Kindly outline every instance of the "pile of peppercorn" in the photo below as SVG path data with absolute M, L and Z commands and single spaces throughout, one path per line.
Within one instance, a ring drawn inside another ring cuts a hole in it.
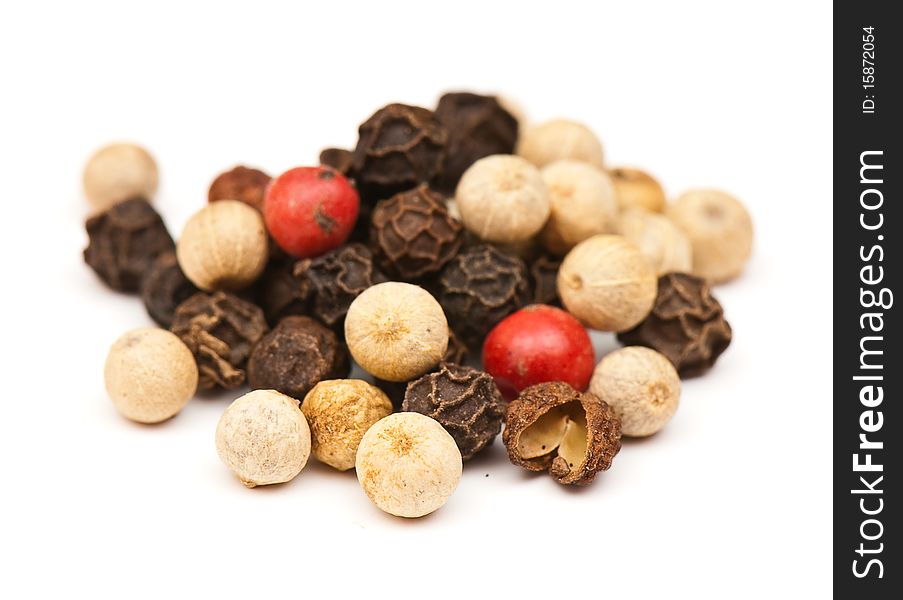
M 113 344 L 105 365 L 105 384 L 115 406 L 131 420 L 150 424 L 174 417 L 198 391 L 251 387 L 224 412 L 215 433 L 220 458 L 249 486 L 287 482 L 301 472 L 310 455 L 340 471 L 355 468 L 363 490 L 381 510 L 404 517 L 424 516 L 442 506 L 457 486 L 463 463 L 488 447 L 500 432 L 512 463 L 533 471 L 546 471 L 560 484 L 587 484 L 611 465 L 623 436 L 649 436 L 663 428 L 677 410 L 681 377 L 703 375 L 730 344 L 732 332 L 710 287 L 740 275 L 752 249 L 752 223 L 742 203 L 722 191 L 694 188 L 668 203 L 661 185 L 644 170 L 607 167 L 599 139 L 585 125 L 562 119 L 529 126 L 494 96 L 448 92 L 434 110 L 401 104 L 386 105 L 361 124 L 356 148 L 322 151 L 319 166 L 296 167 L 274 178 L 258 169 L 238 165 L 213 179 L 207 200 L 174 241 L 152 204 L 158 181 L 156 162 L 142 147 L 126 144 L 108 145 L 91 157 L 84 171 L 84 191 L 97 212 L 87 220 L 86 264 L 113 290 L 140 294 L 150 316 L 160 327 L 129 331 Z M 626 346 L 596 362 L 587 329 L 614 332 Z M 353 361 L 371 376 L 368 380 L 348 379 Z

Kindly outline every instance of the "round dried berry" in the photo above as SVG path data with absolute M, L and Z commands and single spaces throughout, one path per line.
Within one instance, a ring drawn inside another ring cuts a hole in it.
M 427 374 L 408 384 L 402 407 L 403 412 L 418 412 L 436 420 L 452 435 L 465 462 L 490 444 L 500 432 L 505 413 L 505 404 L 491 376 L 487 373 L 469 367 L 442 363 L 438 371 Z
M 236 167 L 217 176 L 212 183 L 208 192 L 208 202 L 214 202 L 220 200 L 238 200 L 262 212 L 266 188 L 271 179 L 269 175 L 260 170 L 243 166 Z
M 488 332 L 505 317 L 529 303 L 531 294 L 526 266 L 521 259 L 508 255 L 489 245 L 480 245 L 464 250 L 448 264 L 441 274 L 439 281 L 438 298 L 457 336 L 470 348 L 479 348 Z
M 444 94 L 440 99 L 435 113 L 437 118 L 448 130 L 447 150 L 442 170 L 436 181 L 438 188 L 444 191 L 453 192 L 463 172 L 481 158 L 496 154 L 513 154 L 519 130 L 517 120 L 506 110 L 500 104 L 494 96 L 484 96 L 471 93 L 460 92 Z
M 169 328 L 172 324 L 176 308 L 183 302 L 199 291 L 197 287 L 189 281 L 180 268 L 174 252 L 168 252 L 158 257 L 144 276 L 141 287 L 141 296 L 149 316 L 162 327 Z
M 310 313 L 326 325 L 343 334 L 344 320 L 350 305 L 357 296 L 369 287 L 389 280 L 382 272 L 374 266 L 372 252 L 361 243 L 352 243 L 316 258 L 303 260 L 296 263 L 294 269 L 294 279 L 299 290 L 309 295 L 311 303 Z
M 86 220 L 86 228 L 89 238 L 89 245 L 84 251 L 84 260 L 108 286 L 118 291 L 127 292 L 138 291 L 144 275 L 158 255 L 174 250 L 174 243 L 161 218 L 148 201 L 142 198 L 133 198 L 116 204 L 105 211 Z
M 618 334 L 618 340 L 627 345 L 642 345 L 656 350 L 668 358 L 674 365 L 681 377 L 690 377 L 700 375 L 712 367 L 722 352 L 728 348 L 732 338 L 732 331 L 729 323 L 725 320 L 722 307 L 711 293 L 709 283 L 704 279 L 684 273 L 670 273 L 659 278 L 657 296 L 652 310 L 648 317 L 633 329 Z
M 415 281 L 441 270 L 460 250 L 464 235 L 462 225 L 449 215 L 442 197 L 428 189 L 425 184 L 414 189 L 397 194 L 391 198 L 378 203 L 372 214 L 371 241 L 379 256 L 381 267 L 388 273 L 407 281 Z
M 199 293 L 189 298 L 177 308 L 173 319 L 172 332 L 179 336 L 192 352 L 198 365 L 199 375 L 198 390 L 207 390 L 217 387 L 233 389 L 242 385 L 246 379 L 245 367 L 252 348 L 261 339 L 268 329 L 263 312 L 259 307 L 232 294 L 224 292 L 216 292 L 212 294 Z
M 372 202 L 429 181 L 439 173 L 444 155 L 448 135 L 446 130 L 435 117 L 433 112 L 423 108 L 401 104 L 391 104 L 378 111 L 359 127 L 359 142 L 354 150 L 352 167 L 365 196 Z
M 335 148 L 328 148 L 320 152 L 319 161 L 320 165 L 331 167 L 346 177 L 353 177 L 352 172 L 352 165 L 353 155 L 351 151 L 345 149 Z
M 328 379 L 338 379 L 346 377 L 351 369 L 347 351 L 334 333 L 313 319 L 302 316 L 291 316 L 284 319 L 255 345 L 248 362 L 248 379 L 251 389 L 273 389 L 297 399 L 302 398 L 319 382 Z

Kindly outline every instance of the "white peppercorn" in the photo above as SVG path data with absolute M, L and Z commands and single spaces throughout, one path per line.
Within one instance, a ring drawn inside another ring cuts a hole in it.
M 424 516 L 443 506 L 457 487 L 462 473 L 462 458 L 454 439 L 438 422 L 420 413 L 402 412 L 385 417 L 372 426 L 363 437 L 357 452 L 356 469 L 361 487 L 373 503 L 382 510 L 392 515 L 411 518 Z
M 116 143 L 101 148 L 92 155 L 86 164 L 83 173 L 83 187 L 87 199 L 96 211 L 105 210 L 122 201 L 135 197 L 151 200 L 156 192 L 158 185 L 158 168 L 153 158 L 143 147 L 126 143 Z
M 611 406 L 621 420 L 621 430 L 624 435 L 636 437 L 650 436 L 663 428 L 677 410 L 680 393 L 680 379 L 672 363 L 663 355 L 649 348 L 637 346 L 630 346 L 615 351 L 605 356 L 595 369 L 590 384 L 590 391 Z
M 594 166 L 574 160 L 560 160 L 549 164 L 540 171 L 548 189 L 551 203 L 551 214 L 539 236 L 541 243 L 551 253 L 562 256 L 578 243 L 596 234 L 613 233 L 618 211 L 613 185 L 607 174 Z
M 126 417 L 139 423 L 156 423 L 169 419 L 180 411 L 195 393 L 198 381 L 198 370 L 192 353 L 178 337 L 169 331 L 153 328 L 143 328 L 131 331 L 120 337 L 112 346 L 107 357 L 104 370 L 105 385 L 113 404 Z
M 692 267 L 692 248 L 685 234 L 670 221 L 666 216 L 641 209 L 631 208 L 622 212 L 618 220 L 618 233 L 637 246 L 646 257 L 658 275 L 673 272 L 690 272 Z
M 261 274 L 266 266 L 268 255 L 268 239 L 263 220 L 259 212 L 243 202 L 232 200 L 222 200 L 207 205 L 189 219 L 177 244 L 177 256 L 179 265 L 187 278 L 199 288 L 206 291 L 221 290 L 240 290 L 254 282 Z
M 306 465 L 311 449 L 311 435 L 307 421 L 299 406 L 299 401 L 273 390 L 255 390 L 236 399 L 221 416 L 216 429 L 216 446 L 219 457 L 238 477 L 243 484 L 249 487 L 287 482 L 294 478 Z
M 538 167 L 543 167 L 557 160 L 570 159 L 581 161 L 599 167 L 603 167 L 603 148 L 595 134 L 585 125 L 565 119 L 554 119 L 526 129 L 520 136 L 516 153 Z

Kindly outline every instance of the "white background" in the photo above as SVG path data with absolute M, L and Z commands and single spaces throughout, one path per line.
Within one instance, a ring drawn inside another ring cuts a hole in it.
M 118 598 L 308 596 L 568 598 L 572 597 L 819 598 L 830 594 L 832 369 L 831 13 L 827 3 L 540 3 L 456 2 L 441 3 L 160 3 L 5 3 L 0 12 L 0 167 L 2 175 L 2 351 L 0 594 L 7 598 L 74 597 Z M 313 462 L 289 485 L 247 491 L 217 460 L 213 430 L 230 397 L 194 400 L 177 419 L 155 427 L 133 425 L 116 415 L 103 390 L 102 365 L 109 344 L 127 329 L 151 324 L 139 300 L 107 291 L 81 261 L 86 207 L 79 190 L 82 162 L 96 146 L 120 139 L 139 141 L 156 154 L 163 178 L 157 204 L 175 235 L 191 213 L 203 205 L 211 177 L 239 162 L 275 172 L 313 162 L 324 145 L 354 145 L 357 124 L 390 100 L 431 106 L 447 88 L 500 92 L 517 100 L 534 121 L 562 115 L 586 122 L 601 135 L 610 165 L 640 165 L 658 175 L 672 194 L 694 185 L 729 189 L 748 204 L 756 226 L 755 254 L 743 278 L 716 290 L 736 334 L 733 344 L 710 375 L 684 383 L 680 409 L 666 430 L 649 440 L 626 442 L 610 470 L 588 489 L 568 489 L 510 466 L 500 444 L 467 466 L 459 489 L 443 510 L 411 522 L 386 516 L 368 502 L 352 473 L 339 474 Z

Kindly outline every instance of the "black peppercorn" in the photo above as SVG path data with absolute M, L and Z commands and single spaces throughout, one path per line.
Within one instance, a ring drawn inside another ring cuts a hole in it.
M 133 198 L 119 203 L 99 214 L 88 219 L 85 225 L 90 241 L 83 255 L 85 261 L 107 285 L 116 290 L 124 292 L 134 292 L 139 290 L 144 275 L 158 255 L 174 250 L 174 243 L 161 218 L 148 201 L 142 198 Z
M 312 318 L 301 316 L 289 316 L 280 321 L 278 325 L 258 342 L 251 353 L 248 363 L 248 379 L 251 389 L 273 389 L 300 400 L 321 380 L 346 378 L 350 370 L 350 361 L 347 350 L 339 341 L 335 334 Z
M 378 111 L 359 127 L 359 141 L 354 151 L 352 167 L 363 198 L 367 201 L 372 202 L 430 181 L 439 173 L 444 156 L 448 133 L 432 112 L 423 108 L 401 104 L 391 104 Z
M 353 154 L 349 150 L 337 148 L 328 148 L 321 151 L 319 158 L 319 163 L 324 166 L 332 167 L 346 177 L 353 178 L 352 171 Z
M 618 334 L 618 340 L 624 344 L 647 346 L 666 356 L 674 365 L 681 377 L 690 377 L 700 375 L 713 366 L 716 360 L 729 345 L 732 338 L 732 329 L 724 317 L 722 307 L 712 294 L 708 283 L 705 279 L 682 273 L 669 273 L 659 278 L 657 296 L 651 313 L 635 328 Z
M 381 266 L 385 272 L 406 281 L 415 281 L 439 271 L 459 252 L 464 234 L 462 225 L 450 216 L 442 197 L 428 189 L 425 184 L 414 189 L 399 193 L 391 198 L 378 203 L 372 214 L 371 243 L 376 249 Z
M 438 284 L 438 299 L 446 314 L 450 325 L 463 342 L 470 348 L 479 348 L 488 332 L 502 319 L 530 302 L 531 296 L 527 270 L 523 261 L 515 256 L 508 255 L 489 245 L 478 245 L 464 250 L 453 259 L 441 273 Z
M 444 94 L 440 99 L 435 114 L 437 119 L 444 125 L 448 132 L 448 138 L 442 170 L 436 180 L 437 188 L 448 193 L 453 192 L 463 172 L 480 158 L 496 154 L 513 154 L 518 134 L 518 124 L 516 119 L 500 105 L 496 97 L 460 92 Z
M 401 410 L 418 412 L 437 420 L 453 437 L 465 461 L 490 444 L 499 433 L 505 414 L 505 403 L 491 376 L 487 373 L 469 367 L 443 363 L 436 372 L 429 373 L 408 384 Z
M 199 371 L 198 390 L 207 390 L 216 387 L 231 389 L 241 386 L 246 379 L 245 367 L 252 348 L 261 339 L 268 329 L 263 312 L 259 307 L 232 294 L 224 292 L 216 292 L 212 294 L 199 293 L 189 298 L 176 309 L 171 330 L 182 339 L 195 356 Z
M 167 328 L 171 327 L 176 309 L 180 304 L 199 291 L 186 277 L 179 266 L 174 252 L 168 252 L 158 256 L 144 276 L 141 286 L 141 296 L 147 311 L 151 318 L 161 326 Z
M 532 303 L 560 306 L 561 302 L 557 289 L 557 277 L 562 260 L 543 254 L 536 258 L 530 265 L 530 275 L 533 293 L 533 298 Z
M 288 316 L 308 314 L 310 301 L 310 285 L 300 283 L 294 276 L 295 261 L 276 260 L 269 263 L 261 278 L 254 287 L 256 297 L 252 299 L 262 308 L 270 326 L 275 326 L 279 321 Z
M 296 263 L 294 269 L 294 277 L 301 295 L 309 294 L 310 302 L 310 314 L 342 335 L 345 316 L 351 303 L 362 292 L 373 285 L 387 281 L 386 276 L 374 266 L 372 252 L 361 243 L 351 243 L 316 258 L 303 260 Z

